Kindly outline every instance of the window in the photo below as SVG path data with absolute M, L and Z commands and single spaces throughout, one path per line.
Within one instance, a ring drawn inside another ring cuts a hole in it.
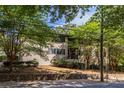
M 51 48 L 51 52 L 52 54 L 65 55 L 65 49 L 53 48 Z

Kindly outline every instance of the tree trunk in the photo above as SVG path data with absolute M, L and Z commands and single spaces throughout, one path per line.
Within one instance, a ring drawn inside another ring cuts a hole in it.
M 89 63 L 90 65 L 89 58 L 91 57 L 87 56 L 86 59 L 86 69 L 89 69 Z
M 103 82 L 104 81 L 104 77 L 103 72 L 104 71 L 103 66 L 103 59 L 104 61 L 103 52 L 103 6 L 101 6 L 100 9 L 101 18 L 100 27 L 100 64 L 101 62 L 100 67 L 100 81 Z
M 10 62 L 9 69 L 10 73 L 11 72 L 13 71 L 13 67 L 12 63 L 15 62 L 16 62 L 17 59 L 16 54 L 15 54 L 9 53 L 11 54 L 6 54 L 7 56 L 7 61 Z

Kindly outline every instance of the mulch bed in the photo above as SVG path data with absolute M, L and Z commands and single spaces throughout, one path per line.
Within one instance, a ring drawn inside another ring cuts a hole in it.
M 59 80 L 74 79 L 88 79 L 92 80 L 95 79 L 99 79 L 100 75 L 100 72 L 99 71 L 89 70 L 83 70 L 73 69 L 63 68 L 45 65 L 46 66 L 32 67 L 24 67 L 14 68 L 12 72 L 9 72 L 8 68 L 0 68 L 0 81 L 27 81 L 42 80 Z M 120 77 L 122 77 L 124 76 L 121 74 L 118 74 L 119 78 L 120 76 L 121 75 L 123 76 Z M 105 78 L 107 78 L 106 75 Z
M 14 68 L 12 72 L 9 72 L 9 69 L 7 68 L 0 69 L 0 81 L 27 81 L 42 80 L 59 80 L 74 79 L 89 79 L 89 78 L 93 79 L 97 79 L 99 78 L 99 74 L 95 73 L 94 74 L 90 74 L 82 73 L 82 71 L 80 70 L 73 69 L 61 68 L 49 66 L 41 66 L 37 67 L 30 67 Z

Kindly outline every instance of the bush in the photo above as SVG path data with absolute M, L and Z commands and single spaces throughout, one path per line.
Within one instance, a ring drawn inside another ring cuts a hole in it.
M 84 69 L 85 67 L 84 63 L 80 63 L 76 61 L 71 61 L 63 60 L 64 59 L 52 62 L 53 65 L 55 66 L 62 67 L 71 68 L 80 69 Z
M 39 63 L 38 62 L 33 60 L 34 61 L 24 61 L 12 62 L 7 61 L 3 62 L 4 66 L 7 67 L 11 66 L 16 67 L 37 67 Z
M 0 62 L 6 60 L 8 58 L 5 56 L 0 56 Z
M 90 69 L 99 70 L 100 69 L 100 65 L 92 64 L 90 65 Z
M 124 71 L 124 66 L 123 65 L 119 65 L 117 68 L 117 71 L 122 71 L 120 72 Z
M 67 60 L 67 65 L 64 67 L 70 68 L 74 68 L 74 62 L 68 62 Z
M 55 61 L 54 60 L 53 65 L 61 67 L 65 67 L 67 64 L 67 62 L 63 60 L 56 60 L 58 61 Z
M 120 59 L 118 63 L 117 69 L 115 70 L 120 71 L 124 71 L 124 57 L 120 58 Z

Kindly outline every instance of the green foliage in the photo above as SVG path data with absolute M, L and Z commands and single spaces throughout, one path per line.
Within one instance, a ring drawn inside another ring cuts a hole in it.
M 2 61 L 7 59 L 6 56 L 0 56 L 0 62 L 2 62 Z
M 16 62 L 11 62 L 7 61 L 3 62 L 4 66 L 7 67 L 11 66 L 14 67 L 36 67 L 40 64 L 36 61 L 32 60 L 33 61 L 22 61 L 24 62 L 20 61 Z
M 122 11 L 124 10 L 124 7 L 120 5 L 121 6 L 97 6 L 97 8 L 96 12 L 92 18 L 90 19 L 89 23 L 92 22 L 94 22 L 101 23 L 100 18 L 101 20 L 101 14 L 100 10 L 103 9 L 103 15 L 102 17 L 103 21 L 102 25 L 103 25 L 104 35 L 103 33 L 104 39 L 104 45 L 102 47 L 110 49 L 108 50 L 110 51 L 105 51 L 108 52 L 109 56 L 108 54 L 108 59 L 110 63 L 110 67 L 109 68 L 117 69 L 116 68 L 118 64 L 120 64 L 124 54 L 123 55 L 124 49 L 123 51 L 124 40 L 123 35 L 124 37 L 123 30 L 124 32 L 123 27 L 124 29 L 123 23 L 124 19 L 124 15 Z M 113 66 L 115 67 L 112 67 Z
M 84 69 L 85 65 L 84 67 L 84 63 L 81 63 L 76 60 L 65 60 L 62 59 L 60 60 L 55 61 L 52 63 L 54 66 L 63 67 L 76 69 Z
M 123 26 L 124 28 L 123 23 L 124 15 L 122 11 L 124 10 L 124 7 L 122 6 L 95 6 L 97 7 L 96 12 L 92 18 L 84 25 L 79 27 L 73 28 L 75 29 L 70 30 L 70 33 L 71 35 L 79 38 L 79 44 L 83 44 L 79 46 L 83 46 L 83 54 L 86 58 L 91 56 L 91 53 L 92 49 L 96 48 L 96 46 L 99 50 L 99 46 L 100 40 L 99 42 L 100 32 L 100 27 L 101 11 L 100 13 L 101 7 L 103 10 L 103 25 L 104 35 L 103 33 L 104 39 L 104 45 L 101 47 L 107 48 L 110 50 L 108 51 L 110 64 L 114 65 L 114 66 L 122 62 L 123 57 L 124 53 L 123 55 L 124 50 L 123 49 L 124 41 Z M 107 52 L 106 50 L 105 52 Z
M 113 5 L 107 5 L 105 6 L 95 6 L 97 7 L 96 12 L 91 18 L 91 19 L 88 21 L 93 22 L 91 21 L 100 22 L 100 9 L 103 8 L 103 18 L 104 20 L 103 21 L 104 29 L 111 29 L 116 30 L 114 29 L 118 30 L 118 29 L 123 31 L 123 26 L 124 28 L 123 24 L 124 18 L 124 11 L 123 13 L 124 9 L 124 6 L 122 5 L 117 6 L 115 5 L 111 6 Z
M 124 66 L 124 57 L 121 57 L 120 61 L 119 59 L 119 64 L 117 65 L 121 66 Z
M 99 27 L 99 23 L 95 22 L 90 22 L 92 23 L 88 23 L 82 26 L 74 28 L 75 29 L 70 30 L 70 35 L 75 36 L 73 37 L 78 37 L 79 38 L 79 42 L 84 42 L 82 43 L 88 45 L 92 44 L 92 40 L 94 42 L 95 41 L 96 43 L 99 37 L 99 31 L 98 33 Z
M 74 42 L 73 41 L 71 45 L 75 47 L 75 45 L 80 46 L 82 46 L 84 50 L 82 51 L 86 50 L 84 54 L 87 57 L 91 55 L 91 50 L 95 48 L 97 48 L 98 51 L 99 49 L 99 43 L 101 43 L 100 39 L 100 35 L 103 36 L 103 46 L 101 46 L 102 48 L 107 49 L 108 49 L 108 51 L 104 50 L 107 54 L 109 62 L 110 62 L 110 67 L 114 66 L 115 69 L 117 65 L 117 64 L 121 63 L 123 59 L 123 55 L 124 49 L 123 51 L 124 39 L 124 33 L 123 35 L 124 27 L 124 6 L 120 6 L 122 5 L 118 6 L 94 6 L 98 8 L 96 8 L 96 12 L 92 18 L 86 24 L 82 26 L 73 28 L 69 30 L 69 34 L 78 39 L 78 40 Z M 103 31 L 103 34 L 100 33 L 100 23 L 102 26 L 101 30 Z M 103 19 L 102 21 L 100 20 Z M 101 11 L 102 9 L 102 13 Z
M 32 51 L 37 53 L 43 56 L 45 56 L 45 55 L 42 50 L 43 47 L 47 47 L 48 43 L 48 42 L 54 35 L 54 34 L 44 21 L 46 21 L 48 16 L 50 16 L 50 21 L 52 21 L 54 22 L 58 20 L 64 16 L 64 17 L 66 20 L 66 22 L 68 22 L 75 18 L 79 11 L 81 11 L 82 15 L 80 16 L 84 15 L 85 11 L 88 11 L 88 8 L 91 6 L 0 6 L 0 44 L 0 48 L 4 51 L 7 56 L 7 59 L 12 61 L 16 60 L 17 54 L 18 56 L 22 56 L 26 53 L 27 54 Z
M 59 20 L 61 18 L 65 18 L 65 21 L 68 22 L 72 21 L 77 15 L 79 12 L 80 10 L 81 14 L 80 18 L 84 16 L 82 15 L 85 15 L 85 12 L 90 10 L 88 9 L 93 6 L 84 5 L 80 6 L 82 5 L 68 5 L 70 6 L 66 5 L 67 6 L 63 5 L 54 5 L 49 7 L 52 9 L 49 11 L 51 16 L 51 21 L 54 22 L 57 20 Z
M 0 7 L 0 48 L 4 51 L 7 56 L 8 60 L 15 60 L 17 56 L 23 56 L 24 54 L 28 54 L 27 55 L 31 52 L 35 52 L 40 55 L 44 57 L 46 56 L 43 52 L 43 47 L 47 47 L 49 41 L 51 41 L 56 34 L 49 28 L 45 22 L 48 16 L 51 16 L 50 21 L 54 22 L 60 19 L 61 18 L 65 18 L 65 22 L 69 22 L 76 17 L 80 10 L 81 12 L 81 17 L 86 14 L 84 13 L 89 10 L 89 8 L 94 6 L 1 6 Z M 101 25 L 100 19 L 102 18 L 103 20 L 103 24 L 102 22 L 104 32 L 103 37 L 104 35 L 104 43 L 102 47 L 107 48 L 110 50 L 108 52 L 109 56 L 109 60 L 111 64 L 119 64 L 123 65 L 124 45 L 124 32 L 123 34 L 124 28 L 124 6 L 119 5 L 121 6 L 95 6 L 96 7 L 96 12 L 92 18 L 85 25 L 77 27 L 73 26 L 66 25 L 63 29 L 60 26 L 56 31 L 66 34 L 68 34 L 73 37 L 71 38 L 77 38 L 73 42 L 69 42 L 70 46 L 75 48 L 79 47 L 83 47 L 83 55 L 87 58 L 91 57 L 91 53 L 92 49 L 97 48 L 97 52 L 98 52 L 100 40 L 99 38 L 100 34 L 100 23 Z M 73 67 L 74 66 L 70 63 L 61 60 L 60 65 L 67 65 L 66 63 L 70 64 L 69 66 Z M 103 9 L 102 13 L 103 15 L 102 17 L 101 15 L 101 9 Z M 88 58 L 87 61 L 89 60 Z
M 52 39 L 50 38 L 54 36 L 52 31 L 51 30 L 44 21 L 45 19 L 44 12 L 41 12 L 40 6 L 0 6 L 0 41 L 0 45 L 1 49 L 5 52 L 6 55 L 8 60 L 15 61 L 17 56 L 21 56 L 20 57 L 26 54 L 30 54 L 28 53 L 32 51 L 40 55 L 43 55 L 42 47 L 46 47 L 48 41 Z

